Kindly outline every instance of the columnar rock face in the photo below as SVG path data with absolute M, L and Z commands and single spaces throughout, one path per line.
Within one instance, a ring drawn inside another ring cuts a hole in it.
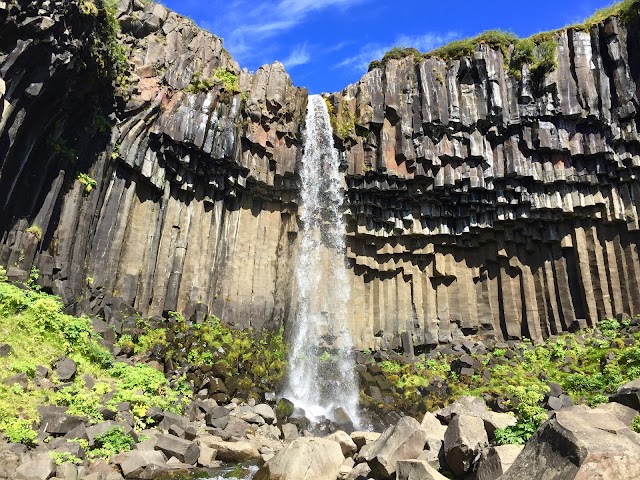
M 376 335 L 384 345 L 398 345 L 398 331 L 412 332 L 416 344 L 433 344 L 471 333 L 490 334 L 505 338 L 529 337 L 538 340 L 576 325 L 592 325 L 600 318 L 639 313 L 638 213 L 640 152 L 637 121 L 639 68 L 637 27 L 628 31 L 614 17 L 588 31 L 565 30 L 554 35 L 558 67 L 537 83 L 524 67 L 520 80 L 507 74 L 502 52 L 480 45 L 473 57 L 447 62 L 432 57 L 415 64 L 413 57 L 389 61 L 385 68 L 372 69 L 361 81 L 332 96 L 338 124 L 342 124 L 343 146 L 350 200 L 349 257 L 354 266 L 353 307 L 360 343 L 369 344 Z
M 558 67 L 539 82 L 524 68 L 520 80 L 506 74 L 502 53 L 481 45 L 473 57 L 446 63 L 433 57 L 414 65 L 413 58 L 391 61 L 333 97 L 348 195 L 348 259 L 352 276 L 350 323 L 358 347 L 398 347 L 402 332 L 411 333 L 415 345 L 442 343 L 466 334 L 539 340 L 575 325 L 590 326 L 599 318 L 640 313 L 640 261 L 638 257 L 638 215 L 640 151 L 637 116 L 640 61 L 630 53 L 640 48 L 637 26 L 628 30 L 614 17 L 586 32 L 569 30 L 555 34 Z M 86 40 L 100 20 L 73 2 L 0 1 L 0 262 L 13 278 L 25 278 L 33 265 L 39 269 L 42 282 L 78 310 L 98 312 L 110 308 L 114 296 L 149 316 L 172 311 L 213 313 L 225 321 L 258 328 L 275 327 L 293 318 L 291 274 L 297 251 L 298 169 L 307 92 L 294 86 L 281 64 L 266 65 L 254 73 L 244 72 L 222 47 L 222 41 L 160 5 L 120 0 L 119 17 L 132 74 L 114 93 L 96 79 L 95 59 Z M 221 79 L 227 71 L 237 82 Z

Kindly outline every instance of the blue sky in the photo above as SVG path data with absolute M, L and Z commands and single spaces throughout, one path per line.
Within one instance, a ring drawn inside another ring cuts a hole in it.
M 295 85 L 307 87 L 311 93 L 335 92 L 356 81 L 367 71 L 367 65 L 371 60 L 378 59 L 393 46 L 411 46 L 425 52 L 454 39 L 473 36 L 485 30 L 497 28 L 511 31 L 522 37 L 582 21 L 596 10 L 611 4 L 612 0 L 539 0 L 533 1 L 511 0 L 398 0 L 394 1 L 366 0 L 277 0 L 268 2 L 259 0 L 163 0 L 165 5 L 183 15 L 191 17 L 199 25 L 224 39 L 224 44 L 241 66 L 253 72 L 262 65 L 278 60 L 285 64 Z

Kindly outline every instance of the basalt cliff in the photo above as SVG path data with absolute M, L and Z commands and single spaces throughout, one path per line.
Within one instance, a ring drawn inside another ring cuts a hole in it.
M 122 31 L 119 40 L 131 72 L 109 88 L 96 39 L 104 14 L 92 1 L 0 1 L 0 261 L 13 279 L 26 279 L 32 267 L 39 269 L 39 283 L 59 295 L 73 310 L 106 314 L 127 304 L 149 317 L 176 310 L 190 316 L 211 313 L 230 323 L 262 329 L 285 325 L 294 318 L 292 266 L 296 258 L 299 223 L 299 165 L 308 92 L 295 86 L 279 62 L 250 73 L 239 68 L 218 38 L 162 6 L 136 0 L 119 0 L 117 16 Z M 517 76 L 509 73 L 502 50 L 479 44 L 473 56 L 455 60 L 399 58 L 371 70 L 357 83 L 326 97 L 333 110 L 347 198 L 347 260 L 352 286 L 348 320 L 357 347 L 384 348 L 405 344 L 435 345 L 473 334 L 501 339 L 533 338 L 536 342 L 558 332 L 593 325 L 598 319 L 640 314 L 639 202 L 640 148 L 639 136 L 640 29 L 612 17 L 587 30 L 567 29 L 554 34 L 556 67 L 538 79 L 524 66 Z

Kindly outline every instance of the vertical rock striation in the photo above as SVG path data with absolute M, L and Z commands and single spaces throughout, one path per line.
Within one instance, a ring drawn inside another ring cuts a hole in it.
M 507 74 L 502 52 L 481 44 L 473 57 L 447 62 L 432 57 L 415 64 L 412 57 L 393 61 L 366 74 L 361 81 L 331 96 L 348 190 L 348 258 L 352 267 L 350 312 L 358 347 L 398 347 L 403 332 L 410 333 L 416 346 L 447 342 L 467 334 L 538 340 L 576 325 L 591 326 L 600 318 L 640 313 L 640 260 L 638 256 L 638 215 L 640 152 L 638 129 L 639 31 L 611 18 L 587 31 L 567 30 L 555 34 L 557 68 L 540 80 L 523 68 L 521 80 Z M 40 281 L 77 310 L 107 313 L 125 303 L 151 316 L 173 310 L 214 313 L 225 321 L 258 328 L 274 327 L 293 317 L 291 273 L 298 229 L 298 175 L 307 92 L 294 86 L 281 64 L 266 65 L 253 74 L 241 69 L 223 48 L 221 40 L 158 4 L 120 0 L 117 14 L 132 75 L 114 91 L 105 88 L 89 38 L 103 18 L 83 8 L 84 2 L 0 1 L 0 261 L 14 278 L 25 278 L 33 265 L 40 269 Z

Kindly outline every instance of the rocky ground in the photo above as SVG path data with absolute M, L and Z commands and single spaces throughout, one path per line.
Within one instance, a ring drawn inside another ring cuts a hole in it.
M 32 450 L 21 444 L 3 443 L 0 447 L 0 478 L 25 480 L 82 479 L 100 480 L 180 478 L 215 475 L 223 464 L 260 465 L 254 480 L 334 480 L 381 479 L 412 480 L 454 478 L 471 478 L 480 480 L 534 478 L 570 479 L 575 478 L 636 479 L 640 465 L 640 436 L 629 428 L 640 407 L 640 383 L 640 379 L 621 387 L 610 403 L 592 409 L 585 406 L 573 406 L 554 412 L 526 445 L 495 445 L 494 431 L 515 422 L 511 415 L 492 412 L 479 397 L 463 397 L 447 407 L 425 415 L 421 422 L 407 415 L 381 433 L 338 430 L 324 437 L 317 437 L 277 414 L 270 405 L 235 399 L 223 406 L 211 399 L 195 400 L 188 417 L 153 409 L 146 413 L 158 426 L 137 432 L 127 420 L 108 420 L 92 425 L 84 417 L 67 414 L 57 407 L 41 407 L 39 437 L 48 439 Z M 95 448 L 114 427 L 134 439 L 132 450 L 90 462 L 85 458 L 85 449 Z M 119 412 L 113 412 L 113 418 L 131 418 L 127 405 L 121 405 Z M 251 475 L 251 470 L 237 468 L 232 475 Z

